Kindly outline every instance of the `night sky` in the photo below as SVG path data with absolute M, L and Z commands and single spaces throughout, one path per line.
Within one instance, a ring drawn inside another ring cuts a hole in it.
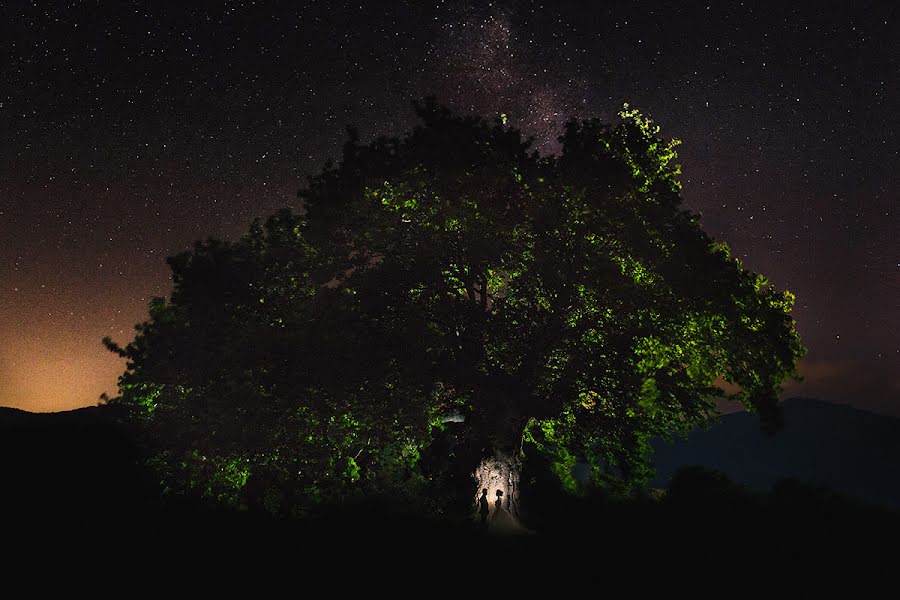
M 299 207 L 296 191 L 330 156 L 337 159 L 347 125 L 357 126 L 364 141 L 378 134 L 401 133 L 413 124 L 411 100 L 430 94 L 455 109 L 491 116 L 505 112 L 544 152 L 553 153 L 563 121 L 577 116 L 612 119 L 625 101 L 655 118 L 665 136 L 680 138 L 685 205 L 701 214 L 706 232 L 727 242 L 748 267 L 798 296 L 794 316 L 809 352 L 800 367 L 807 380 L 785 391 L 900 415 L 900 33 L 900 13 L 893 2 L 488 2 L 389 1 L 244 3 L 140 2 L 29 3 L 0 2 L 0 405 L 49 412 L 96 404 L 101 391 L 114 395 L 124 363 L 100 346 L 103 335 L 127 343 L 152 296 L 168 296 L 171 283 L 165 259 L 207 236 L 234 238 L 246 230 L 251 220 L 285 206 Z

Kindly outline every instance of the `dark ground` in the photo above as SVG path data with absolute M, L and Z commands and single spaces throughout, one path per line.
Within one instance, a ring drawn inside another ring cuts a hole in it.
M 766 495 L 748 492 L 717 473 L 699 468 L 679 470 L 663 499 L 616 501 L 600 498 L 567 499 L 539 486 L 528 490 L 531 536 L 490 537 L 465 524 L 434 522 L 388 502 L 337 507 L 300 522 L 214 508 L 196 500 L 161 501 L 140 462 L 129 432 L 97 408 L 41 416 L 0 408 L 0 463 L 4 483 L 0 504 L 4 558 L 0 566 L 4 590 L 20 583 L 22 592 L 9 597 L 246 597 L 251 598 L 292 597 L 599 597 L 621 591 L 640 598 L 651 594 L 812 596 L 889 597 L 900 589 L 895 574 L 900 561 L 900 511 L 855 500 L 811 484 L 783 479 Z M 530 473 L 541 481 L 539 468 Z

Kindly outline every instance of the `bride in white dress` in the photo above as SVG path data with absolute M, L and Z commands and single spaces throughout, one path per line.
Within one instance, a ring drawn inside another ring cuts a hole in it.
M 491 528 L 497 530 L 513 531 L 521 528 L 509 512 L 502 506 L 503 502 L 503 494 L 502 490 L 496 490 L 496 498 L 490 524 Z

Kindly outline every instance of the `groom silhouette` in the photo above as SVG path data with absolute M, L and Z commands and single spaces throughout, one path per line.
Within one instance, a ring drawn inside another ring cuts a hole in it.
M 483 527 L 487 527 L 487 519 L 489 512 L 488 490 L 485 487 L 482 491 L 482 494 L 479 500 L 480 505 L 480 509 L 481 523 Z

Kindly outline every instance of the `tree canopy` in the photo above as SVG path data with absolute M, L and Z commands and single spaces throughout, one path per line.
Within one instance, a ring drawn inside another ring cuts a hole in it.
M 759 412 L 764 428 L 779 427 L 777 394 L 804 351 L 790 314 L 793 298 L 750 271 L 701 229 L 698 216 L 683 208 L 674 141 L 663 140 L 650 119 L 626 107 L 614 125 L 591 119 L 566 124 L 559 155 L 541 156 L 506 119 L 458 115 L 430 101 L 415 104 L 421 124 L 402 137 L 382 137 L 364 145 L 351 130 L 339 164 L 329 164 L 300 191 L 305 212 L 280 211 L 235 242 L 208 240 L 169 260 L 175 285 L 170 300 L 155 299 L 133 342 L 123 348 L 106 339 L 107 346 L 129 359 L 117 402 L 134 407 L 154 432 L 164 463 L 194 474 L 193 481 L 215 496 L 253 488 L 253 479 L 305 500 L 402 485 L 426 486 L 435 476 L 424 459 L 448 425 L 461 429 L 469 452 L 454 452 L 471 470 L 487 455 L 521 456 L 523 443 L 549 460 L 562 486 L 574 489 L 573 466 L 584 462 L 595 485 L 619 488 L 642 484 L 650 472 L 649 438 L 684 433 L 716 417 L 716 398 L 728 396 Z

